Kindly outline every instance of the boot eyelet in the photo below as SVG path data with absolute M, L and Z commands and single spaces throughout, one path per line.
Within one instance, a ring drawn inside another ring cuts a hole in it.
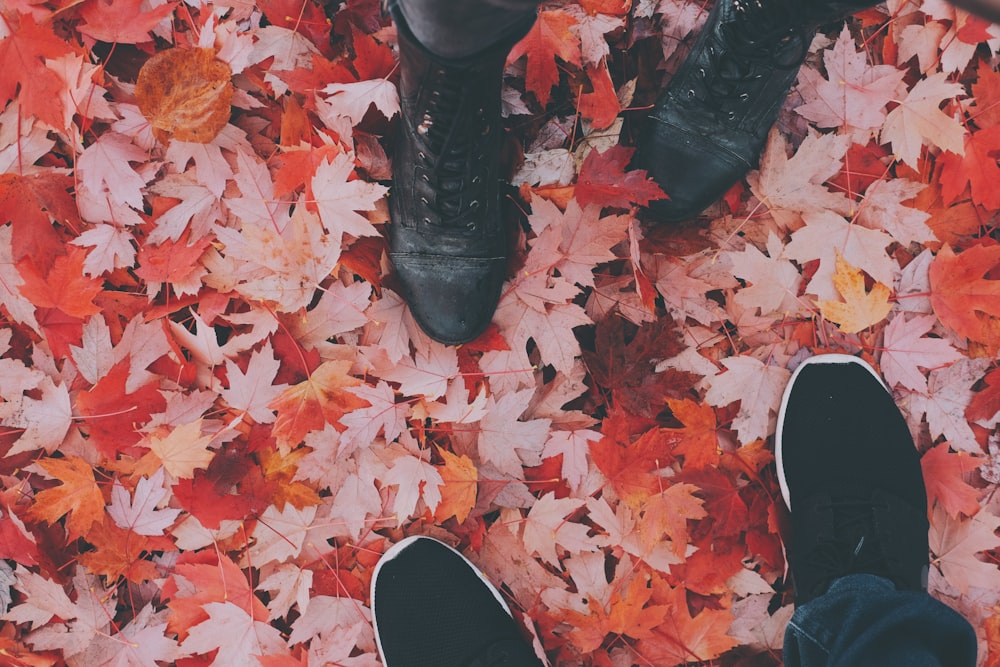
M 476 210 L 480 207 L 480 202 L 477 200 L 473 200 L 469 205 L 469 210 Z
M 734 111 L 730 111 L 727 113 L 727 117 L 729 121 L 734 121 L 736 118 L 736 114 Z
M 694 99 L 696 96 L 696 92 L 693 88 L 688 90 L 687 95 L 688 99 Z
M 706 78 L 706 70 L 703 68 L 699 68 L 698 73 L 699 71 L 699 74 L 702 79 Z
M 429 205 L 429 202 L 427 198 L 425 197 L 420 197 L 420 202 L 425 205 Z
M 474 184 L 479 184 L 482 180 L 480 176 L 475 176 L 474 178 L 473 176 L 471 183 Z
M 429 182 L 430 181 L 429 177 L 426 173 L 422 173 L 420 176 L 421 180 L 425 182 Z
M 740 94 L 739 98 L 741 102 L 745 103 L 749 101 L 750 97 L 750 95 L 749 94 L 744 92 L 744 93 Z

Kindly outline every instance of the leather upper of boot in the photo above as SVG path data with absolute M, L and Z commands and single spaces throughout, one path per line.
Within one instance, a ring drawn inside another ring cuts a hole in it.
M 818 26 L 872 3 L 868 2 L 828 2 L 781 0 L 718 0 L 689 55 L 659 97 L 639 143 L 638 164 L 648 170 L 670 197 L 652 208 L 661 220 L 674 221 L 694 216 L 715 201 L 756 164 Z
M 400 89 L 402 120 L 393 155 L 393 185 L 390 195 L 390 224 L 388 228 L 390 254 L 405 297 L 417 322 L 433 338 L 445 343 L 462 343 L 475 337 L 489 324 L 506 274 L 506 237 L 500 209 L 500 155 L 504 136 L 500 115 L 500 96 L 504 66 L 511 44 L 506 42 L 467 59 L 450 60 L 437 57 L 418 44 L 397 14 L 400 48 Z

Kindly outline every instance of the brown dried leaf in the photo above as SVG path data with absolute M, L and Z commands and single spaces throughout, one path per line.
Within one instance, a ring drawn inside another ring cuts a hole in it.
M 140 110 L 153 126 L 155 134 L 159 140 L 165 142 L 172 138 L 187 142 L 210 143 L 229 121 L 231 104 L 234 89 L 231 80 L 232 72 L 227 64 L 215 58 L 215 50 L 203 48 L 188 49 L 174 48 L 156 54 L 144 63 L 139 72 L 135 90 L 136 98 Z

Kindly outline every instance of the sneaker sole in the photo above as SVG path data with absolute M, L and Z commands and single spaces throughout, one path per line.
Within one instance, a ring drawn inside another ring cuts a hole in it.
M 890 395 L 891 393 L 884 381 L 870 364 L 855 356 L 844 354 L 823 354 L 808 358 L 796 368 L 784 390 L 777 419 L 777 425 L 775 437 L 775 459 L 779 484 L 783 499 L 787 507 L 791 510 L 790 494 L 783 466 L 783 425 L 787 406 L 792 389 L 799 374 L 806 366 L 820 364 L 852 364 L 860 366 L 869 372 Z
M 430 537 L 422 536 L 410 536 L 395 544 L 386 551 L 377 563 L 371 580 L 370 589 L 371 610 L 374 633 L 380 657 L 384 655 L 375 606 L 375 588 L 382 566 L 399 556 L 407 547 L 420 540 L 430 540 L 436 542 L 460 557 L 466 564 L 480 579 L 500 605 L 507 615 L 513 618 L 513 613 L 500 592 L 490 581 L 484 573 L 461 553 L 445 543 Z

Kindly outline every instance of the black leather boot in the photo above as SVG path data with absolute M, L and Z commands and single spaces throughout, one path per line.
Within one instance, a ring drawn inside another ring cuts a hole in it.
M 678 221 L 695 216 L 718 199 L 756 164 L 768 136 L 819 26 L 875 4 L 869 0 L 840 1 L 822 0 L 717 0 L 690 53 L 657 100 L 638 143 L 636 165 L 646 169 L 671 198 L 652 205 L 653 220 Z
M 507 240 L 500 209 L 500 157 L 504 135 L 500 116 L 502 76 L 508 51 L 528 29 L 477 55 L 459 60 L 442 59 L 423 48 L 413 37 L 399 12 L 394 10 L 400 45 L 401 128 L 395 142 L 388 236 L 390 255 L 405 299 L 419 325 L 431 338 L 446 344 L 458 344 L 473 339 L 487 327 L 492 318 L 506 274 Z

